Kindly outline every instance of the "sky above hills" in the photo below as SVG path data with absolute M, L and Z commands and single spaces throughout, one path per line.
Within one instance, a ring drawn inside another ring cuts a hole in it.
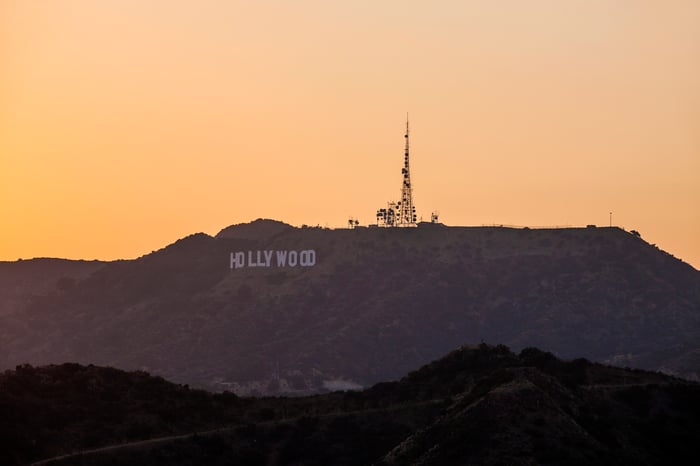
M 450 225 L 510 224 L 535 226 L 608 224 L 611 211 L 613 224 L 640 231 L 645 239 L 700 268 L 700 12 L 699 1 L 592 0 L 466 1 L 189 1 L 85 0 L 32 2 L 4 0 L 0 10 L 0 260 L 46 256 L 111 259 L 136 257 L 195 231 L 215 232 L 227 225 L 266 216 L 291 223 L 342 227 L 351 215 L 364 224 L 373 222 L 376 209 L 399 197 L 406 111 L 410 113 L 412 178 L 418 215 L 427 220 L 434 209 Z

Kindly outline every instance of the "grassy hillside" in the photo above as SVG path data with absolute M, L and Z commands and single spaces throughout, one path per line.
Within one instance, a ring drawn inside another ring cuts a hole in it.
M 532 347 L 515 354 L 504 346 L 464 347 L 394 382 L 380 383 L 362 392 L 338 392 L 301 398 L 241 398 L 229 393 L 213 394 L 170 383 L 142 372 L 129 373 L 109 368 L 71 364 L 42 367 L 21 366 L 0 376 L 0 464 L 14 465 L 67 455 L 41 464 L 119 465 L 123 464 L 160 465 L 232 464 L 263 465 L 473 464 L 478 465 L 513 464 L 695 464 L 700 447 L 700 385 L 656 373 L 621 369 L 592 363 L 582 359 L 565 362 Z
M 225 228 L 217 237 L 195 234 L 137 260 L 108 263 L 68 288 L 56 288 L 55 283 L 12 308 L 6 318 L 22 324 L 1 329 L 0 362 L 7 369 L 23 363 L 39 364 L 58 363 L 66 360 L 145 370 L 182 383 L 245 394 L 300 394 L 324 391 L 331 387 L 366 386 L 397 377 L 467 342 L 498 341 L 517 349 L 532 346 L 544 347 L 565 358 L 582 357 L 623 366 L 646 368 L 694 378 L 700 375 L 700 272 L 618 227 L 546 230 L 449 227 L 431 224 L 414 229 L 378 229 L 332 230 L 317 228 L 294 228 L 271 220 Z M 313 267 L 246 267 L 230 269 L 230 252 L 315 250 L 316 262 Z

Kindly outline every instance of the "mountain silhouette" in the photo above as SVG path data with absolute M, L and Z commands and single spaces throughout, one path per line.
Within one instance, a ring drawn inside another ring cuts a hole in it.
M 694 465 L 700 452 L 700 384 L 656 373 L 605 366 L 582 359 L 563 361 L 546 352 L 527 347 L 517 355 L 504 346 L 480 345 L 460 348 L 394 382 L 383 382 L 363 391 L 336 392 L 308 397 L 241 398 L 230 393 L 214 394 L 171 383 L 148 374 L 72 363 L 42 367 L 24 365 L 0 375 L 0 463 L 11 466 L 42 460 L 37 465 L 215 465 L 234 464 L 257 465 L 459 465 L 546 464 L 573 465 Z
M 70 361 L 144 370 L 180 383 L 243 394 L 306 394 L 341 388 L 356 388 L 399 377 L 465 343 L 500 342 L 517 350 L 534 345 L 565 358 L 583 357 L 604 363 L 662 371 L 694 380 L 700 376 L 700 272 L 631 233 L 618 228 L 520 229 L 493 227 L 449 227 L 433 223 L 407 229 L 363 228 L 336 230 L 314 227 L 296 228 L 274 220 L 260 220 L 223 229 L 215 238 L 198 232 L 139 259 L 103 263 L 44 260 L 1 263 L 0 307 L 4 323 L 0 331 L 0 367 L 11 368 L 24 363 L 38 365 Z M 297 262 L 280 267 L 278 252 Z

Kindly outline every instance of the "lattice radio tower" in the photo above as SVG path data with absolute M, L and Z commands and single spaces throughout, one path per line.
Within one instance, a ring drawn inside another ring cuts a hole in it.
M 402 176 L 403 178 L 400 201 L 396 202 L 389 202 L 386 209 L 379 209 L 377 212 L 377 220 L 379 226 L 389 227 L 393 226 L 404 227 L 413 227 L 417 226 L 416 220 L 417 220 L 416 212 L 412 197 L 412 189 L 410 176 L 409 143 L 409 121 L 407 115 L 405 138 L 404 163 L 402 170 Z

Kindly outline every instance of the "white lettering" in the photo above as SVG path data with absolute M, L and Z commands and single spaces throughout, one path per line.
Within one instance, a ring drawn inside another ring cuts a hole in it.
M 237 268 L 235 269 L 241 268 L 245 266 L 245 254 L 242 252 L 238 252 L 234 253 L 232 252 L 230 256 L 230 268 L 232 269 Z
M 287 251 L 276 251 L 277 261 L 277 266 L 280 267 L 285 267 L 286 265 Z
M 315 250 L 307 250 L 307 266 L 314 266 L 316 263 L 316 254 Z
M 230 252 L 230 269 L 237 269 L 245 267 L 272 267 L 274 257 L 274 266 L 279 267 L 294 267 L 298 266 L 305 267 L 311 267 L 316 265 L 316 251 L 312 249 L 299 251 L 295 250 L 250 250 L 246 252 L 242 251 L 234 252 Z

